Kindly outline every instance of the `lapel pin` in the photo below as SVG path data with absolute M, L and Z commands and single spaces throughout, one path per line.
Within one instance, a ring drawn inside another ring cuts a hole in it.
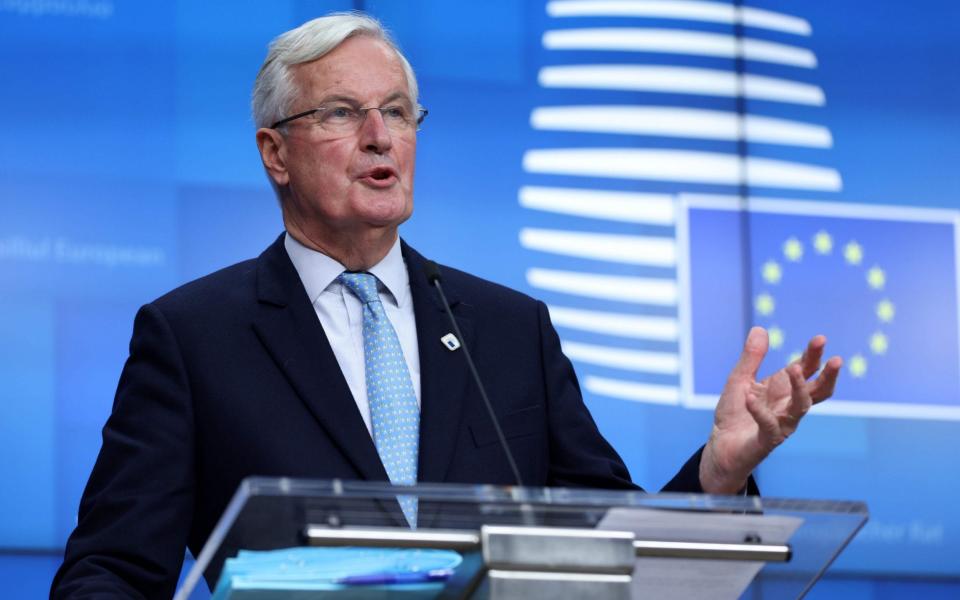
M 449 333 L 445 335 L 440 340 L 447 349 L 451 351 L 454 351 L 460 348 L 461 344 L 457 338 L 453 333 Z

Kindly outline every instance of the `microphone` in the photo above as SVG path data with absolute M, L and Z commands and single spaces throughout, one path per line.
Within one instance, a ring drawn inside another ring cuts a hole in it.
M 439 267 L 434 261 L 425 260 L 424 271 L 430 284 L 436 288 L 454 332 L 461 344 L 462 349 L 472 376 L 477 386 L 498 438 L 518 486 L 523 487 L 523 483 L 520 473 L 484 387 L 476 368 L 466 342 L 454 317 L 450 306 L 445 296 L 441 283 L 441 276 Z

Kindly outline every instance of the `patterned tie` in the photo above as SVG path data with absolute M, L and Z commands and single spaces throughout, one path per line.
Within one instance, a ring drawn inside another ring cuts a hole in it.
M 375 445 L 391 482 L 395 484 L 410 485 L 416 484 L 419 437 L 419 409 L 410 376 L 397 335 L 386 314 L 378 294 L 376 277 L 369 273 L 343 272 L 338 279 L 359 298 L 363 305 L 362 327 L 365 363 L 365 377 Z M 416 528 L 417 504 L 414 496 L 398 496 L 401 507 L 410 525 Z

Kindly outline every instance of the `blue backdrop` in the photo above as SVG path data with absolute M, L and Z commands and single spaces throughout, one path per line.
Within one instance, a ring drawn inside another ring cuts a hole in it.
M 493 0 L 468 5 L 438 0 L 379 1 L 183 2 L 100 0 L 0 1 L 0 101 L 6 132 L 0 144 L 0 408 L 0 546 L 7 553 L 0 569 L 20 570 L 16 552 L 59 552 L 74 523 L 78 500 L 97 452 L 137 306 L 190 279 L 259 253 L 283 227 L 253 141 L 248 96 L 268 42 L 280 32 L 328 11 L 363 8 L 384 20 L 417 70 L 423 103 L 431 112 L 419 139 L 415 214 L 401 234 L 427 256 L 533 294 L 547 301 L 601 428 L 623 455 L 638 483 L 656 489 L 709 434 L 711 405 L 751 323 L 770 327 L 775 343 L 764 369 L 779 368 L 811 333 L 824 332 L 847 363 L 834 402 L 820 408 L 757 474 L 765 495 L 866 500 L 872 520 L 832 570 L 849 585 L 873 576 L 960 578 L 960 517 L 952 505 L 960 490 L 956 443 L 960 430 L 960 362 L 957 289 L 960 157 L 960 9 L 953 1 L 929 0 L 921 8 L 892 0 L 838 3 L 756 0 L 740 21 L 649 11 L 628 15 L 597 3 Z M 870 598 L 895 588 L 871 584 L 837 593 Z

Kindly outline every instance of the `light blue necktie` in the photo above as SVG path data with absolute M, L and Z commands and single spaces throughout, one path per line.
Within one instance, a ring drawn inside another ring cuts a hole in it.
M 416 484 L 419 437 L 419 409 L 409 371 L 396 333 L 388 319 L 378 293 L 376 277 L 369 273 L 344 272 L 339 277 L 340 282 L 353 292 L 363 304 L 362 328 L 365 363 L 365 378 L 372 425 L 374 442 L 391 483 L 405 485 Z M 417 511 L 416 498 L 412 496 L 398 496 L 401 507 L 410 525 L 416 527 Z

